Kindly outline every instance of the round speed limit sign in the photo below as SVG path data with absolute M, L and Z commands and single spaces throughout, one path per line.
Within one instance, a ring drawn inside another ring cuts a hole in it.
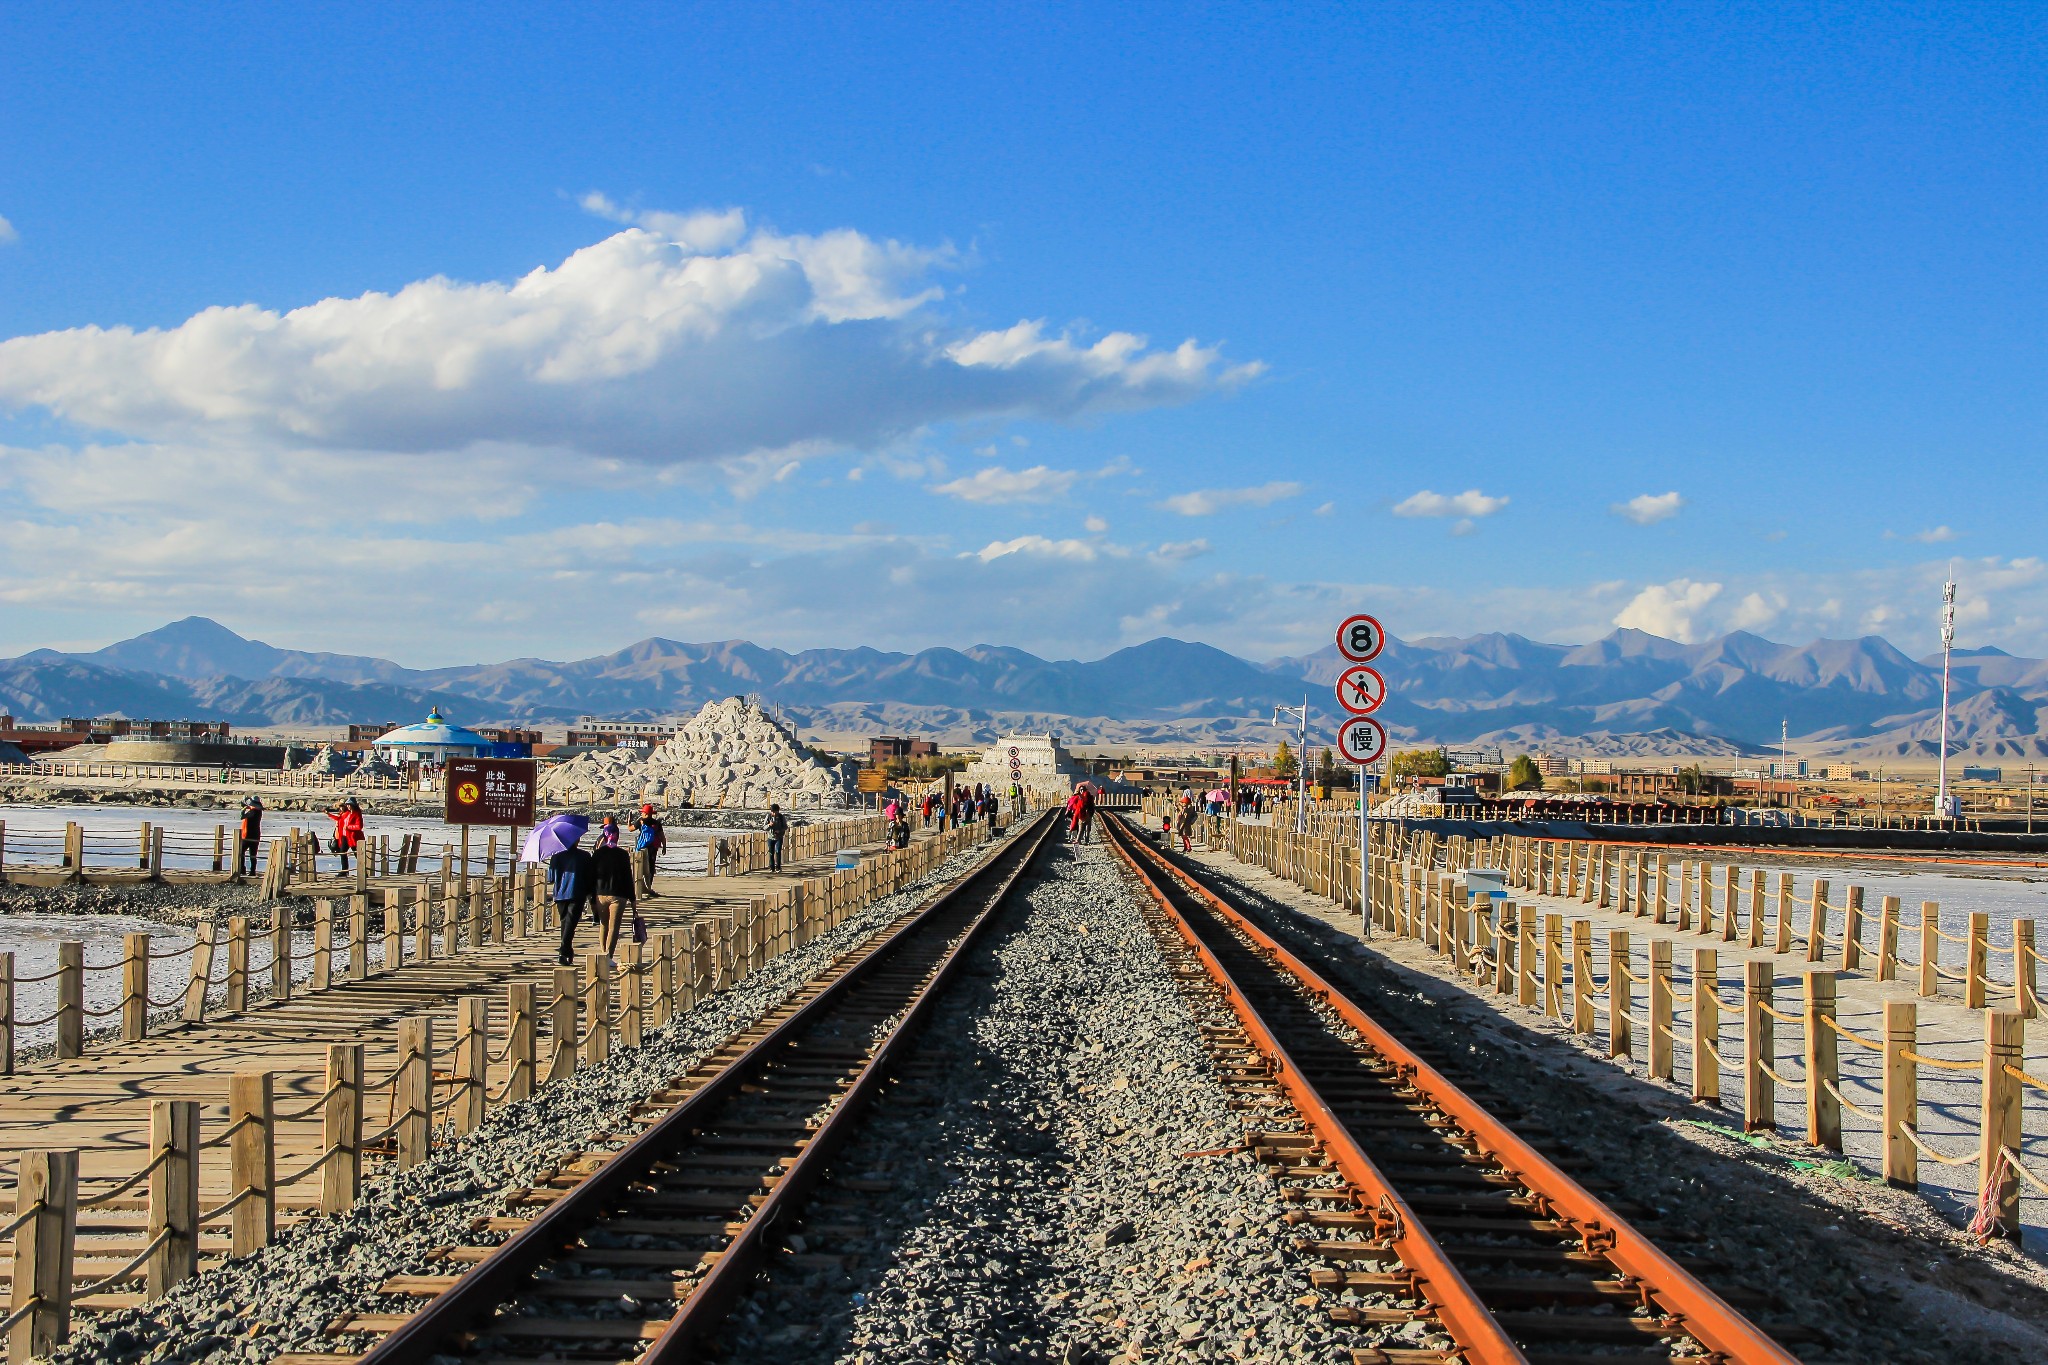
M 1388 746 L 1387 732 L 1379 722 L 1367 716 L 1354 716 L 1343 724 L 1337 735 L 1337 750 L 1344 759 L 1358 766 L 1370 765 L 1384 755 Z
M 1379 655 L 1384 647 L 1385 637 L 1382 626 L 1373 616 L 1361 614 L 1348 617 L 1339 625 L 1336 640 L 1338 650 L 1350 662 L 1360 664 L 1369 663 Z
M 1345 669 L 1335 684 L 1336 697 L 1339 705 L 1352 714 L 1362 715 L 1377 709 L 1386 696 L 1386 682 L 1377 670 L 1365 665 L 1354 665 Z

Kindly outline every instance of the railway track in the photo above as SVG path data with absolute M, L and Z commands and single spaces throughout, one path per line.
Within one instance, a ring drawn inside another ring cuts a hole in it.
M 1222 1075 L 1252 1124 L 1245 1143 L 1276 1175 L 1307 1249 L 1328 1267 L 1313 1274 L 1336 1322 L 1381 1329 L 1379 1346 L 1353 1352 L 1355 1361 L 1387 1365 L 1473 1364 L 1598 1365 L 1680 1358 L 1748 1365 L 1792 1365 L 1796 1358 L 1275 940 L 1120 820 L 1108 819 L 1109 842 L 1152 900 L 1146 916 L 1191 993 L 1218 1006 L 1204 1033 Z
M 613 1150 L 601 1149 L 623 1135 L 598 1135 L 552 1178 L 514 1196 L 512 1216 L 483 1220 L 473 1230 L 479 1244 L 442 1249 L 434 1273 L 393 1277 L 381 1287 L 396 1311 L 347 1315 L 329 1326 L 336 1339 L 380 1338 L 367 1351 L 282 1357 L 290 1365 L 360 1360 L 369 1365 L 423 1365 L 464 1359 L 510 1365 L 547 1361 L 672 1362 L 697 1359 L 764 1268 L 791 1255 L 785 1244 L 832 1156 L 978 938 L 1058 825 L 1047 813 L 1020 829 L 982 866 L 843 957 L 802 992 L 635 1111 L 639 1130 Z

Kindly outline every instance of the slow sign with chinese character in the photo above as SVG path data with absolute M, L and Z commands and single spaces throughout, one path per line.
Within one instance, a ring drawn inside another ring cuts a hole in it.
M 526 826 L 534 822 L 537 779 L 534 759 L 450 758 L 445 771 L 445 821 L 451 825 Z

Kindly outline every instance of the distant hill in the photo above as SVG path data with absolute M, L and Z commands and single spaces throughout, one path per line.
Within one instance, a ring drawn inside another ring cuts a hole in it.
M 1091 661 L 1053 660 L 994 644 L 904 653 L 864 648 L 788 652 L 739 641 L 688 643 L 652 637 L 612 653 L 562 663 L 533 658 L 417 671 L 382 658 L 280 649 L 193 616 L 90 653 L 32 652 L 0 664 L 0 706 L 30 720 L 85 713 L 213 716 L 244 726 L 408 719 L 437 703 L 470 723 L 559 722 L 587 714 L 649 719 L 674 715 L 727 695 L 756 692 L 813 730 L 843 735 L 902 729 L 964 743 L 1015 728 L 1049 728 L 1091 743 L 1270 742 L 1272 707 L 1311 697 L 1319 743 L 1335 730 L 1323 701 L 1343 662 L 1333 648 L 1258 664 L 1202 644 L 1159 638 Z M 1912 660 L 1879 636 L 1784 645 L 1742 631 L 1692 645 L 1621 629 L 1587 645 L 1551 644 L 1503 633 L 1390 641 L 1378 665 L 1394 684 L 1382 714 L 1398 740 L 1627 755 L 1688 753 L 1723 757 L 1774 749 L 1783 723 L 1808 751 L 1910 757 L 1933 754 L 1938 730 L 1939 660 Z M 1981 649 L 1954 657 L 1952 731 L 1956 752 L 2010 760 L 2048 757 L 2048 663 Z

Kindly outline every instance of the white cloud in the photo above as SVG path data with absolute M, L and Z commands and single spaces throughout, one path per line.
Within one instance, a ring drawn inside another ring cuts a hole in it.
M 1668 583 L 1645 586 L 1612 620 L 1618 628 L 1639 630 L 1683 643 L 1694 643 L 1701 637 L 1696 625 L 1697 616 L 1721 593 L 1723 585 L 1681 578 Z
M 1207 554 L 1212 549 L 1209 540 L 1199 538 L 1183 542 L 1163 542 L 1152 552 L 1156 558 L 1171 562 L 1181 562 Z
M 1414 518 L 1439 518 L 1444 517 L 1481 518 L 1494 514 L 1509 504 L 1509 498 L 1486 495 L 1476 488 L 1461 493 L 1446 495 L 1427 490 L 1417 492 L 1394 506 L 1393 511 L 1396 516 Z
M 41 408 L 85 428 L 171 446 L 208 445 L 260 453 L 310 449 L 469 456 L 497 445 L 569 450 L 666 466 L 778 452 L 870 448 L 936 423 L 977 418 L 1073 419 L 1186 401 L 1248 379 L 1259 367 L 1225 365 L 1216 349 L 1191 342 L 1161 351 L 1122 331 L 1085 345 L 1032 319 L 993 332 L 955 329 L 934 308 L 943 293 L 929 278 L 953 260 L 950 248 L 922 249 L 842 230 L 807 236 L 748 227 L 738 210 L 676 216 L 629 211 L 598 195 L 585 206 L 636 225 L 509 283 L 424 279 L 393 292 L 329 299 L 281 312 L 249 304 L 209 308 L 170 329 L 90 326 L 0 341 L 0 407 Z
M 1621 503 L 1612 504 L 1610 509 L 1613 513 L 1637 524 L 1646 526 L 1674 518 L 1685 505 L 1686 501 L 1676 490 L 1660 494 L 1642 494 Z
M 11 244 L 19 241 L 19 233 L 9 220 L 0 215 L 0 245 Z
M 1058 470 L 1040 464 L 1020 471 L 992 465 L 946 483 L 931 486 L 930 491 L 969 502 L 988 505 L 1053 501 L 1067 494 L 1080 476 L 1074 471 Z
M 1100 552 L 1097 546 L 1087 541 L 1075 539 L 1053 539 L 1033 534 L 1006 541 L 992 542 L 972 556 L 985 563 L 1011 555 L 1041 556 L 1089 562 L 1097 559 Z
M 1958 533 L 1948 526 L 1944 524 L 1933 528 L 1920 531 L 1909 537 L 1914 541 L 1924 544 L 1946 543 L 1957 539 Z
M 1084 529 L 1092 533 L 1100 534 L 1109 531 L 1109 524 L 1107 520 L 1097 515 L 1090 515 L 1084 519 Z
M 1314 515 L 1321 517 L 1328 517 L 1334 514 L 1336 510 L 1336 503 L 1332 501 L 1326 501 L 1314 509 Z
M 1777 619 L 1787 604 L 1774 592 L 1769 599 L 1762 592 L 1750 592 L 1741 599 L 1728 622 L 1731 629 L 1744 630 L 1756 630 L 1768 625 Z
M 1230 508 L 1250 506 L 1255 507 L 1266 506 L 1278 501 L 1298 496 L 1304 491 L 1304 484 L 1290 481 L 1276 481 L 1253 487 L 1199 490 L 1169 496 L 1158 504 L 1160 508 L 1188 517 L 1211 515 Z

